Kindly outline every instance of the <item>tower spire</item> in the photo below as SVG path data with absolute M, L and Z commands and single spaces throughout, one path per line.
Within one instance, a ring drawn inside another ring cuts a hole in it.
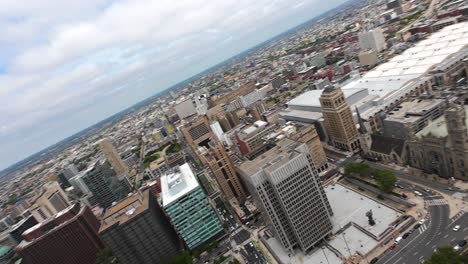
M 364 121 L 361 117 L 360 113 L 357 106 L 355 108 L 357 115 L 359 126 L 359 130 L 358 128 L 359 133 L 364 134 L 366 134 L 368 132 L 366 127 L 365 126 Z

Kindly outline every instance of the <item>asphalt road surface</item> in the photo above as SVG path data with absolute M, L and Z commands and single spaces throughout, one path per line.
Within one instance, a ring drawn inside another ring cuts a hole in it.
M 256 248 L 252 242 L 250 242 L 244 245 L 244 249 L 241 249 L 241 254 L 244 258 L 246 262 L 247 263 L 264 264 L 268 263 L 267 262 L 265 258 L 261 252 Z
M 432 195 L 422 190 L 418 190 L 423 193 L 426 206 L 428 207 L 429 216 L 425 223 L 418 228 L 414 229 L 412 233 L 407 238 L 402 240 L 393 250 L 387 250 L 383 256 L 379 258 L 377 263 L 382 264 L 410 264 L 421 263 L 430 258 L 436 248 L 447 245 L 454 246 L 461 240 L 465 239 L 468 235 L 468 216 L 464 211 L 449 220 L 449 208 L 446 201 L 442 196 L 436 195 Z M 462 226 L 458 232 L 452 230 L 455 225 Z M 386 245 L 390 246 L 393 242 Z

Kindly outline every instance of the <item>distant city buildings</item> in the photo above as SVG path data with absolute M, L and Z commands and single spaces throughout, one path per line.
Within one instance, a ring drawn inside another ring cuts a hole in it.
M 372 29 L 372 30 L 364 32 L 358 34 L 358 40 L 361 50 L 366 50 L 370 49 L 376 52 L 380 52 L 386 48 L 385 38 L 384 38 L 382 30 L 383 29 L 377 28 Z
M 330 219 L 333 213 L 326 196 L 321 182 L 310 158 L 310 152 L 306 144 L 296 142 L 288 139 L 284 139 L 277 142 L 277 146 L 264 153 L 253 160 L 247 160 L 239 165 L 239 172 L 262 212 L 275 235 L 286 250 L 292 253 L 297 247 L 306 252 L 327 236 L 331 234 L 332 226 Z
M 161 191 L 162 205 L 172 224 L 189 249 L 194 250 L 201 247 L 205 242 L 209 241 L 223 233 L 223 228 L 217 215 L 208 200 L 203 190 L 197 180 L 189 165 L 186 163 L 178 167 L 175 167 L 173 171 L 161 177 Z
M 108 209 L 102 219 L 99 235 L 112 252 L 117 258 L 120 263 L 133 264 L 142 264 L 165 263 L 182 252 L 182 246 L 180 240 L 157 202 L 155 197 L 148 190 L 143 193 L 136 193 L 126 198 L 112 207 Z
M 183 119 L 187 117 L 192 115 L 197 114 L 197 109 L 192 99 L 188 98 L 183 101 L 180 102 L 175 105 L 174 108 L 176 112 L 180 119 Z

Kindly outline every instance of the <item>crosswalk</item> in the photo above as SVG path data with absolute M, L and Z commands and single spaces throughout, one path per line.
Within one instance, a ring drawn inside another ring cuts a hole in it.
M 464 215 L 468 210 L 468 208 L 465 208 L 462 210 L 454 216 L 452 218 L 452 223 L 456 221 Z
M 426 228 L 428 228 L 426 224 L 422 224 L 418 229 L 420 233 L 422 233 L 428 229 Z
M 434 206 L 445 205 L 449 203 L 444 199 L 434 199 L 432 200 L 425 200 L 426 205 L 430 206 Z

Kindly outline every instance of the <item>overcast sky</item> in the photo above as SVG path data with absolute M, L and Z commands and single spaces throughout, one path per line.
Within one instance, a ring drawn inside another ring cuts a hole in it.
M 0 2 L 0 170 L 127 107 L 263 41 L 344 2 L 343 0 L 187 0 L 156 0 L 113 1 L 107 0 L 6 0 Z

